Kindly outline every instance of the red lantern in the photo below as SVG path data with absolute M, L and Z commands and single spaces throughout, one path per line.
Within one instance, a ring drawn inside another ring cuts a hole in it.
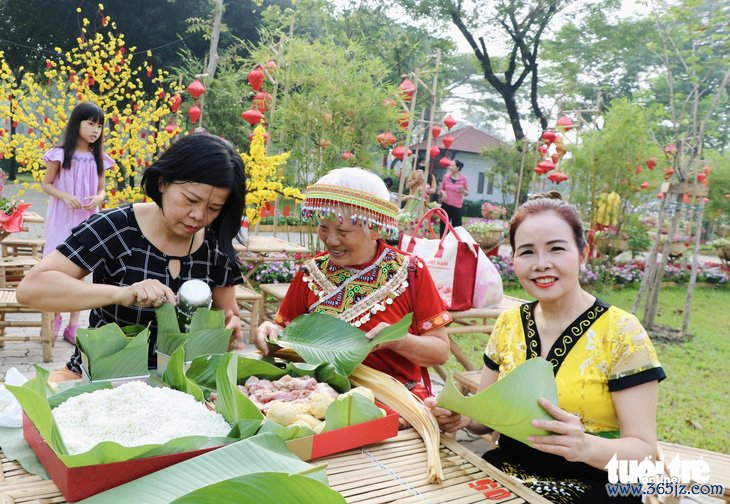
M 405 155 L 406 150 L 404 146 L 400 145 L 402 146 L 395 147 L 391 152 L 393 156 L 394 157 L 402 161 Z
M 252 101 L 252 106 L 257 109 L 263 113 L 267 111 L 268 107 L 273 97 L 264 91 L 262 91 L 257 93 L 254 97 Z
M 408 129 L 410 122 L 410 118 L 408 114 L 409 113 L 402 113 L 398 119 L 397 122 L 400 127 L 404 129 Z
M 556 153 L 554 153 L 553 155 L 552 153 L 551 159 L 554 164 L 556 164 L 559 162 L 560 158 L 560 154 Z
M 453 136 L 449 135 L 445 135 L 442 140 L 444 145 L 446 149 L 450 149 L 455 140 Z
M 205 88 L 200 81 L 196 79 L 187 87 L 187 89 L 193 97 L 194 99 L 198 99 L 201 95 L 205 93 Z
M 399 89 L 405 101 L 410 101 L 415 93 L 416 87 L 413 82 L 406 78 L 402 82 L 399 87 Z
M 202 114 L 202 110 L 196 105 L 192 105 L 188 110 L 188 115 L 190 119 L 193 124 L 197 123 L 200 118 Z
M 456 120 L 449 114 L 447 114 L 447 115 L 443 120 L 444 125 L 450 130 L 457 124 Z
M 252 109 L 245 111 L 241 114 L 242 118 L 252 126 L 257 124 L 265 117 L 259 110 L 255 109 Z
M 549 130 L 547 130 L 543 132 L 542 137 L 548 144 L 554 142 L 557 137 L 557 133 L 553 131 Z
M 376 139 L 381 148 L 388 148 L 395 144 L 396 140 L 395 136 L 389 132 L 385 132 L 376 136 Z
M 254 92 L 259 92 L 263 84 L 264 76 L 263 72 L 260 66 L 256 65 L 253 70 L 250 71 L 247 76 L 249 84 Z
M 543 173 L 547 173 L 550 171 L 555 169 L 555 164 L 550 160 L 543 160 L 538 163 L 537 167 L 541 169 Z
M 649 157 L 651 158 L 647 159 L 646 164 L 649 169 L 652 170 L 656 167 L 657 163 L 657 158 L 655 157 Z
M 178 93 L 171 98 L 170 103 L 170 107 L 172 112 L 175 113 L 177 112 L 182 102 L 182 98 Z
M 443 168 L 447 168 L 451 165 L 452 161 L 452 160 L 447 157 L 442 157 L 439 161 L 439 165 Z
M 704 184 L 707 180 L 707 174 L 704 172 L 699 172 L 701 173 L 697 174 L 697 181 Z
M 668 156 L 673 156 L 676 154 L 677 150 L 677 146 L 674 144 L 668 144 L 664 149 L 665 154 Z
M 557 171 L 556 171 L 548 175 L 548 179 L 558 184 L 565 181 L 569 179 L 568 175 L 563 172 Z
M 276 61 L 272 59 L 270 60 L 268 60 L 265 65 L 266 69 L 271 72 L 275 71 L 278 67 Z
M 440 153 L 440 149 L 438 146 L 434 145 L 432 145 L 429 151 L 430 157 L 432 159 L 434 159 L 438 157 Z
M 664 198 L 664 194 L 663 193 L 659 193 L 655 196 L 659 199 L 662 200 Z
M 684 204 L 690 204 L 690 198 L 688 194 L 683 194 L 683 196 L 682 200 Z
M 289 205 L 285 205 L 283 208 L 283 210 L 282 215 L 285 217 L 289 217 L 291 214 L 291 209 Z
M 264 132 L 264 136 L 263 134 L 265 144 L 268 144 L 269 139 L 269 135 L 268 132 Z M 249 135 L 249 140 L 252 141 L 253 141 L 255 134 L 254 136 L 254 132 L 251 132 Z
M 433 138 L 438 138 L 440 135 L 442 131 L 442 128 L 438 125 L 433 125 L 431 131 Z
M 354 159 L 355 157 L 354 153 L 353 153 L 349 151 L 346 151 L 342 154 L 341 159 L 343 160 L 347 160 Z
M 541 156 L 545 156 L 546 155 L 548 151 L 548 147 L 546 145 L 542 144 L 540 144 L 537 148 L 538 151 Z
M 164 130 L 171 135 L 178 131 L 178 127 L 176 124 L 172 123 L 171 123 L 166 126 L 165 126 Z
M 556 127 L 561 130 L 566 132 L 571 130 L 574 126 L 572 120 L 568 117 L 564 115 L 557 120 Z
M 704 166 L 702 171 L 706 174 L 709 175 L 711 171 L 711 167 L 708 165 L 706 166 Z
M 545 173 L 545 172 L 540 166 L 536 166 L 534 169 L 534 172 L 540 175 L 546 174 Z
M 673 173 L 674 175 L 674 171 L 672 168 L 668 167 L 663 170 L 665 180 L 667 180 L 672 177 Z
M 650 184 L 648 182 L 644 182 L 640 184 L 640 188 L 643 189 L 644 189 L 648 188 Z

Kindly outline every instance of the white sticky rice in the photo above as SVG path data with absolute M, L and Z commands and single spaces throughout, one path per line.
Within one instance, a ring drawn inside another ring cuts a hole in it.
M 226 436 L 231 427 L 220 414 L 210 410 L 190 395 L 173 389 L 152 387 L 142 382 L 130 382 L 117 387 L 83 394 L 69 399 L 52 410 L 63 440 L 70 454 L 84 453 L 102 441 L 112 441 L 128 447 L 150 444 L 160 444 L 179 437 L 194 435 L 209 437 Z

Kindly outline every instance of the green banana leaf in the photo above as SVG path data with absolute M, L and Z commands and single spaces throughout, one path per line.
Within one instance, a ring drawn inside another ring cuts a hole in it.
M 408 314 L 398 322 L 381 331 L 372 339 L 366 338 L 364 332 L 341 320 L 330 316 L 318 313 L 312 313 L 299 316 L 288 326 L 279 333 L 272 343 L 282 347 L 294 349 L 309 364 L 331 363 L 337 372 L 345 376 L 349 376 L 356 366 L 360 364 L 375 347 L 380 344 L 405 338 L 412 319 L 412 314 Z
M 533 419 L 553 420 L 551 416 L 538 404 L 538 399 L 542 397 L 557 405 L 558 395 L 552 365 L 543 358 L 533 358 L 518 366 L 502 379 L 475 395 L 465 398 L 456 388 L 450 375 L 444 388 L 437 398 L 438 405 L 445 408 L 467 416 L 505 435 L 531 446 L 527 439 L 530 436 L 549 435 L 547 431 L 533 427 L 531 423 Z
M 188 332 L 181 332 L 179 325 L 175 306 L 169 303 L 165 303 L 156 309 L 156 316 L 158 327 L 157 348 L 161 352 L 170 356 L 180 346 L 185 346 L 185 354 L 188 359 L 211 353 L 222 353 L 227 351 L 232 331 L 225 328 L 225 312 L 221 310 L 210 310 L 206 308 L 198 308 L 192 318 Z
M 242 420 L 254 420 L 260 423 L 263 419 L 263 415 L 260 411 L 237 387 L 237 376 L 238 364 L 232 353 L 226 353 L 221 359 L 216 372 L 216 384 L 218 395 L 216 403 L 216 411 L 222 415 L 230 424 L 234 424 Z
M 77 344 L 82 354 L 82 359 L 91 379 L 96 380 L 136 376 L 143 376 L 148 374 L 147 360 L 149 339 L 149 328 L 144 328 L 135 336 L 130 339 L 117 324 L 113 323 L 94 329 L 77 329 Z
M 303 437 L 314 435 L 314 431 L 310 428 L 298 425 L 296 426 L 283 426 L 269 419 L 264 419 L 258 434 L 270 432 L 275 434 L 284 441 L 287 441 Z
M 274 472 L 262 472 L 235 478 L 201 488 L 182 497 L 174 500 L 171 504 L 219 504 L 227 502 L 241 504 L 258 504 L 264 502 L 308 504 L 336 504 L 345 503 L 344 498 L 339 493 L 316 481 L 301 475 Z
M 204 402 L 204 395 L 202 389 L 193 381 L 186 376 L 184 368 L 184 347 L 181 347 L 174 351 L 166 367 L 162 377 L 163 382 L 167 384 L 172 388 L 192 395 L 197 401 Z
M 354 393 L 340 399 L 335 400 L 328 406 L 325 417 L 325 424 L 324 431 L 329 431 L 353 425 L 383 417 L 382 411 L 373 402 L 360 394 Z
M 83 500 L 78 504 L 113 504 L 143 502 L 147 504 L 167 504 L 200 488 L 216 483 L 249 474 L 267 472 L 305 473 L 309 477 L 326 485 L 327 481 L 324 466 L 317 467 L 302 461 L 288 451 L 284 442 L 275 435 L 270 433 L 253 437 L 221 448 L 182 462 Z M 258 502 L 291 502 L 293 501 L 263 499 Z M 234 500 L 221 500 L 220 502 L 237 502 Z

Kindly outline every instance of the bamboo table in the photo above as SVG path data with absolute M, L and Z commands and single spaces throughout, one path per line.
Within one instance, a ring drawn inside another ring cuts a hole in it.
M 316 460 L 314 464 L 327 464 L 327 474 L 331 487 L 342 494 L 348 503 L 378 504 L 383 503 L 459 503 L 496 502 L 512 504 L 532 503 L 549 504 L 546 500 L 525 487 L 511 480 L 498 470 L 450 439 L 442 439 L 441 455 L 445 480 L 441 485 L 429 484 L 426 479 L 426 454 L 423 442 L 415 431 L 409 429 L 400 432 L 397 437 L 378 443 Z M 40 502 L 47 503 L 62 503 L 66 502 L 53 482 L 28 473 L 14 461 L 9 461 L 0 453 L 2 472 L 0 476 L 0 504 Z
M 253 263 L 248 271 L 244 275 L 244 282 L 247 287 L 253 289 L 250 279 L 259 267 L 266 262 L 273 262 L 292 259 L 294 254 L 302 254 L 310 252 L 309 248 L 277 238 L 269 236 L 253 235 L 249 235 L 247 245 L 244 246 L 234 241 L 234 249 L 239 253 L 239 257 L 242 262 L 248 262 Z M 269 255 L 273 253 L 285 254 L 285 258 Z

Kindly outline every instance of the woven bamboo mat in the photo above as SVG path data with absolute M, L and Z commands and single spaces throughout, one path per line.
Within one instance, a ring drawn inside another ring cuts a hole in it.
M 424 445 L 417 433 L 410 429 L 387 441 L 317 460 L 315 463 L 325 463 L 331 487 L 341 493 L 348 503 L 365 503 L 369 504 L 388 503 L 450 503 L 501 502 L 512 504 L 549 502 L 525 488 L 505 478 L 503 474 L 452 440 L 446 439 L 442 440 L 441 454 L 445 480 L 441 485 L 429 484 L 426 479 L 426 453 Z M 45 504 L 66 502 L 53 482 L 28 473 L 15 462 L 9 461 L 3 456 L 0 480 L 0 504 L 26 503 Z

